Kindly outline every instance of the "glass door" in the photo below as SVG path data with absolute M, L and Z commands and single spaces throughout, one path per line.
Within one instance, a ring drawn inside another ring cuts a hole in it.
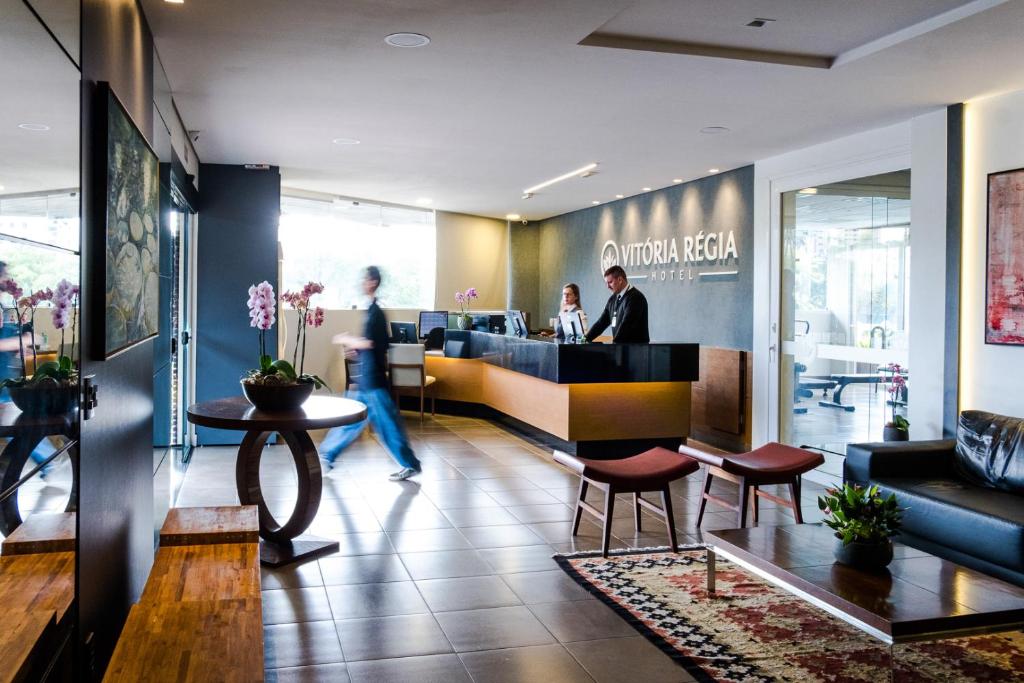
M 189 275 L 190 237 L 193 214 L 177 192 L 172 192 L 172 207 L 170 219 L 172 254 L 172 272 L 170 315 L 171 337 L 171 446 L 182 448 L 182 461 L 187 462 L 191 446 L 186 411 L 191 399 L 191 378 L 190 367 L 191 335 L 189 297 Z
M 910 252 L 910 171 L 900 171 L 781 193 L 781 236 L 779 406 L 779 438 L 786 444 L 814 447 L 837 456 L 829 474 L 842 475 L 837 465 L 847 443 L 882 440 L 885 423 L 905 414 L 910 390 L 893 381 L 895 374 L 909 381 L 907 365 L 909 326 L 908 315 Z

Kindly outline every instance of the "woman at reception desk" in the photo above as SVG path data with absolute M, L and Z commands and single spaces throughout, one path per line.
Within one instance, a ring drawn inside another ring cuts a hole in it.
M 623 343 L 619 344 L 571 343 L 543 337 L 522 338 L 477 331 L 446 330 L 444 357 L 426 357 L 426 373 L 437 379 L 433 386 L 436 399 L 483 405 L 548 434 L 553 445 L 585 457 L 599 458 L 631 455 L 656 445 L 674 448 L 688 437 L 690 425 L 690 383 L 699 379 L 698 343 Z

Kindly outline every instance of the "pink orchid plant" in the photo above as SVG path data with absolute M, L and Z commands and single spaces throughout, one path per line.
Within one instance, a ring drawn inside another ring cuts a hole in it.
M 275 360 L 267 353 L 266 342 L 266 333 L 275 325 L 277 301 L 273 287 L 268 281 L 249 286 L 247 305 L 249 311 L 250 325 L 259 331 L 259 351 L 260 367 L 249 371 L 243 379 L 248 383 L 275 384 L 313 383 L 317 389 L 326 386 L 325 382 L 315 375 L 296 372 L 294 358 L 292 363 L 282 359 Z M 323 323 L 323 310 L 319 308 L 309 311 L 309 297 L 324 290 L 321 284 L 310 283 L 300 293 L 285 292 L 280 299 L 298 309 L 298 305 L 303 305 L 303 343 L 305 323 L 311 312 L 314 328 Z
M 465 292 L 455 291 L 455 300 L 460 306 L 461 311 L 460 318 L 465 319 L 469 318 L 468 310 L 469 305 L 472 300 L 477 299 L 479 295 L 475 287 L 470 287 Z
M 298 292 L 286 291 L 280 298 L 298 312 L 298 321 L 295 346 L 292 363 L 293 367 L 298 365 L 300 374 L 304 373 L 304 360 L 306 345 L 306 327 L 318 328 L 323 325 L 325 318 L 325 311 L 320 306 L 312 307 L 311 302 L 312 296 L 322 293 L 324 289 L 323 284 L 310 281 Z M 301 343 L 301 356 L 298 354 Z
M 66 383 L 76 381 L 76 372 L 71 358 L 64 355 L 64 331 L 69 314 L 77 324 L 77 307 L 78 287 L 63 279 L 58 285 L 56 294 L 51 288 L 40 289 L 26 296 L 16 281 L 9 278 L 0 283 L 0 326 L 9 311 L 13 311 L 14 322 L 19 328 L 19 357 L 21 365 L 21 377 L 0 381 L 0 387 L 34 385 L 45 382 Z M 55 327 L 63 332 L 58 360 L 37 364 L 31 377 L 28 377 L 23 327 L 30 326 L 29 339 L 30 352 L 34 355 L 36 347 L 34 324 L 37 309 L 42 303 L 53 302 Z M 11 301 L 7 305 L 5 299 Z
M 904 370 L 899 364 L 891 363 L 887 365 L 887 369 L 892 375 L 888 392 L 890 395 L 890 403 L 892 407 L 892 420 L 886 425 L 904 431 L 908 431 L 910 422 L 901 415 L 897 414 L 897 407 L 906 392 L 906 380 L 902 373 Z

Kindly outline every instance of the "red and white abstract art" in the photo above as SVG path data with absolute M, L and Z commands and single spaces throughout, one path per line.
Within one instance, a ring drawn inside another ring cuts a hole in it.
M 990 174 L 988 178 L 987 289 L 985 342 L 991 344 L 1024 345 L 1024 169 Z

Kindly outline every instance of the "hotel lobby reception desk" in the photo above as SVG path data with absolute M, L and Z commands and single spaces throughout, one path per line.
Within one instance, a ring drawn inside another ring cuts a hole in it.
M 448 330 L 445 337 L 445 356 L 427 356 L 426 372 L 437 379 L 431 389 L 437 399 L 482 404 L 552 436 L 584 457 L 619 457 L 656 444 L 670 446 L 688 437 L 690 426 L 690 383 L 699 379 L 699 345 L 681 343 L 623 344 L 565 344 L 549 338 L 524 339 L 481 332 Z

